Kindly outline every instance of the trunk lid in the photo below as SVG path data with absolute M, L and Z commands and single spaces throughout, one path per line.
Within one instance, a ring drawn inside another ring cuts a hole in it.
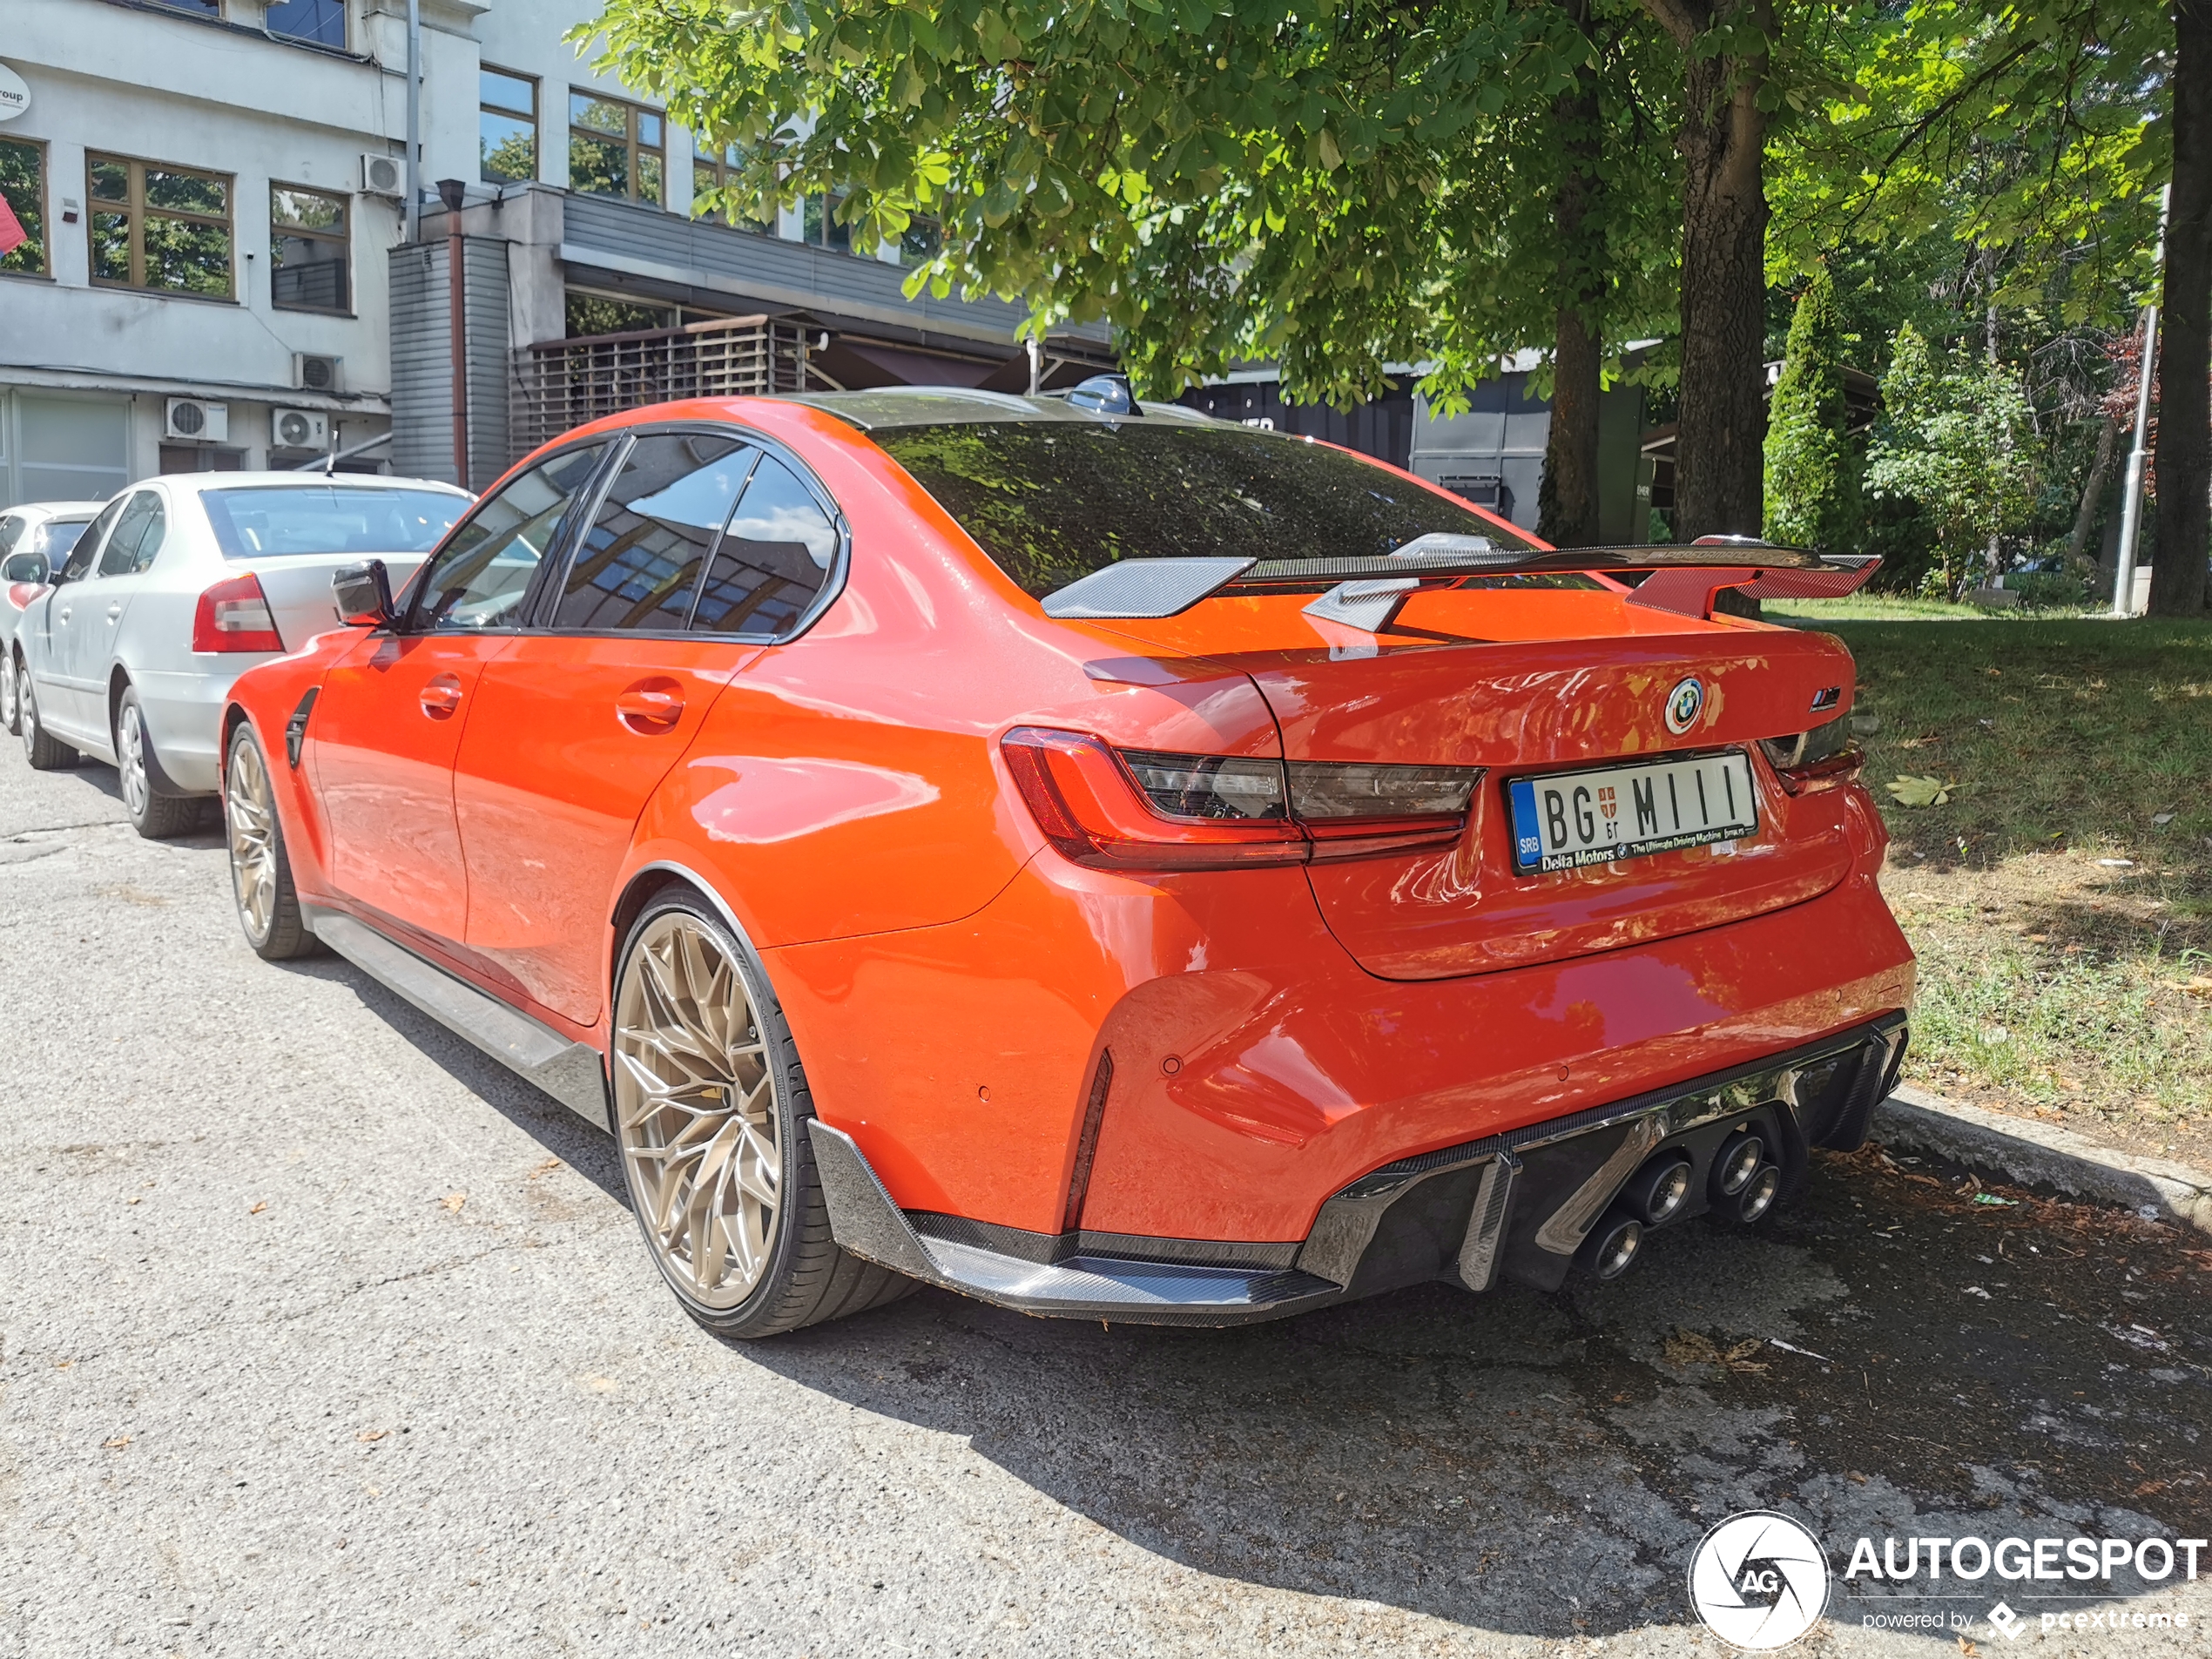
M 1399 980 L 1450 977 L 1580 955 L 1713 927 L 1815 898 L 1843 880 L 1870 833 L 1853 819 L 1848 791 L 1789 794 L 1757 744 L 1841 718 L 1852 705 L 1854 667 L 1841 643 L 1825 635 L 1643 616 L 1608 594 L 1438 594 L 1424 611 L 1409 607 L 1402 631 L 1375 637 L 1303 617 L 1298 596 L 1231 601 L 1246 610 L 1230 631 L 1249 649 L 1206 654 L 1251 676 L 1277 718 L 1286 759 L 1485 767 L 1464 835 L 1451 846 L 1307 867 L 1313 892 L 1331 930 L 1369 973 Z M 1748 753 L 1759 827 L 1737 840 L 1548 873 L 1517 873 L 1507 790 L 1513 779 L 1726 749 Z M 1689 679 L 1699 682 L 1702 705 L 1681 732 L 1669 729 L 1669 701 Z M 1184 617 L 1143 627 L 1160 643 L 1190 648 Z
M 395 596 L 427 556 L 410 552 L 370 554 L 350 552 L 340 554 L 293 555 L 255 559 L 226 561 L 225 577 L 251 573 L 259 580 L 287 650 L 298 651 L 315 637 L 341 625 L 331 584 L 335 571 L 373 557 L 383 560 Z

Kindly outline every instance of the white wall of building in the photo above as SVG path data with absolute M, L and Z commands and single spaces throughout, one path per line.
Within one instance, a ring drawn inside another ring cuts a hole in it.
M 24 457 L 78 444 L 87 479 L 112 469 L 118 448 L 131 478 L 150 475 L 185 453 L 164 435 L 168 399 L 186 395 L 229 406 L 228 458 L 250 468 L 270 463 L 272 413 L 294 408 L 326 414 L 347 447 L 388 428 L 391 378 L 387 253 L 404 235 L 401 203 L 361 191 L 361 156 L 401 157 L 406 138 L 406 0 L 349 0 L 347 50 L 332 53 L 274 39 L 262 32 L 264 0 L 224 0 L 221 21 L 98 0 L 5 0 L 0 59 L 30 87 L 30 107 L 0 135 L 44 142 L 46 275 L 0 275 L 0 504 L 24 498 L 51 474 Z M 541 181 L 567 186 L 569 93 L 586 89 L 646 104 L 593 68 L 563 36 L 597 12 L 593 0 L 422 0 L 421 183 L 427 199 L 440 179 L 462 179 L 475 200 L 496 192 L 479 179 L 479 67 L 486 64 L 536 78 L 540 90 L 538 152 Z M 222 300 L 91 286 L 87 149 L 232 177 L 233 293 Z M 349 200 L 351 315 L 277 308 L 271 300 L 269 192 L 272 183 L 302 184 Z M 664 132 L 666 211 L 687 214 L 691 204 L 691 139 L 671 124 Z M 303 352 L 343 360 L 341 395 L 326 397 L 298 388 L 293 361 Z M 786 212 L 779 233 L 798 240 L 800 216 Z

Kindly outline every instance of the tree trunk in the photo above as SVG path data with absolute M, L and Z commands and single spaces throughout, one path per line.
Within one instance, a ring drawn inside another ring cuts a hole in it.
M 1597 66 L 1593 60 L 1578 70 L 1575 84 L 1555 100 L 1554 114 L 1564 163 L 1553 199 L 1561 253 L 1550 422 L 1539 500 L 1538 536 L 1558 547 L 1590 546 L 1601 540 L 1598 474 L 1598 425 L 1602 354 L 1602 322 L 1604 285 L 1602 239 L 1588 227 L 1592 201 L 1599 189 L 1599 95 Z M 1568 10 L 1587 37 L 1591 29 L 1588 0 L 1568 0 Z
M 1757 536 L 1763 525 L 1764 236 L 1769 213 L 1762 175 L 1767 118 L 1757 105 L 1767 71 L 1766 53 L 1700 55 L 1700 38 L 1720 24 L 1751 29 L 1770 40 L 1776 33 L 1771 0 L 1643 0 L 1646 7 L 1685 53 L 1683 125 L 1677 142 L 1684 160 L 1681 320 L 1681 374 L 1676 481 L 1676 540 L 1717 533 Z
M 1583 547 L 1595 544 L 1601 537 L 1598 490 L 1598 408 L 1601 388 L 1602 340 L 1573 306 L 1562 306 L 1559 311 L 1549 433 L 1540 491 L 1539 536 L 1558 547 Z
M 2100 413 L 2100 430 L 2094 458 L 2084 488 L 2075 521 L 2068 540 L 2068 555 L 2077 560 L 2084 556 L 2117 450 L 2117 423 Z
M 2156 382 L 2160 401 L 2156 465 L 2156 539 L 2148 610 L 2153 616 L 2202 617 L 2207 600 L 2208 490 L 2212 489 L 2212 0 L 2174 0 L 2176 52 L 2173 78 L 2173 164 Z

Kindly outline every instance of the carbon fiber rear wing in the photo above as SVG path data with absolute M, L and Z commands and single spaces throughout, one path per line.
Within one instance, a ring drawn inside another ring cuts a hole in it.
M 1257 559 L 1247 557 L 1146 558 L 1118 561 L 1049 594 L 1041 603 L 1049 617 L 1091 620 L 1153 619 L 1173 617 L 1217 594 L 1244 589 L 1293 589 L 1326 583 L 1330 590 L 1305 609 L 1318 617 L 1372 630 L 1385 625 L 1401 603 L 1421 587 L 1472 577 L 1560 573 L 1649 572 L 1626 597 L 1626 603 L 1693 617 L 1710 617 L 1714 596 L 1730 587 L 1759 598 L 1841 597 L 1865 585 L 1881 561 L 1871 555 L 1826 555 L 1740 538 L 1709 538 L 1694 543 L 1566 549 L 1499 548 L 1484 537 L 1429 534 L 1387 555 L 1314 559 Z

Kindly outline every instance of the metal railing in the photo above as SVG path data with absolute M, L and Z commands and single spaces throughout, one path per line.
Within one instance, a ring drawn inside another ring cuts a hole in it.
M 796 323 L 759 315 L 707 321 L 674 328 L 560 340 L 527 346 L 514 352 L 515 385 L 511 438 L 519 455 L 587 421 L 637 407 L 681 399 L 745 396 L 804 390 L 808 381 L 806 332 Z

